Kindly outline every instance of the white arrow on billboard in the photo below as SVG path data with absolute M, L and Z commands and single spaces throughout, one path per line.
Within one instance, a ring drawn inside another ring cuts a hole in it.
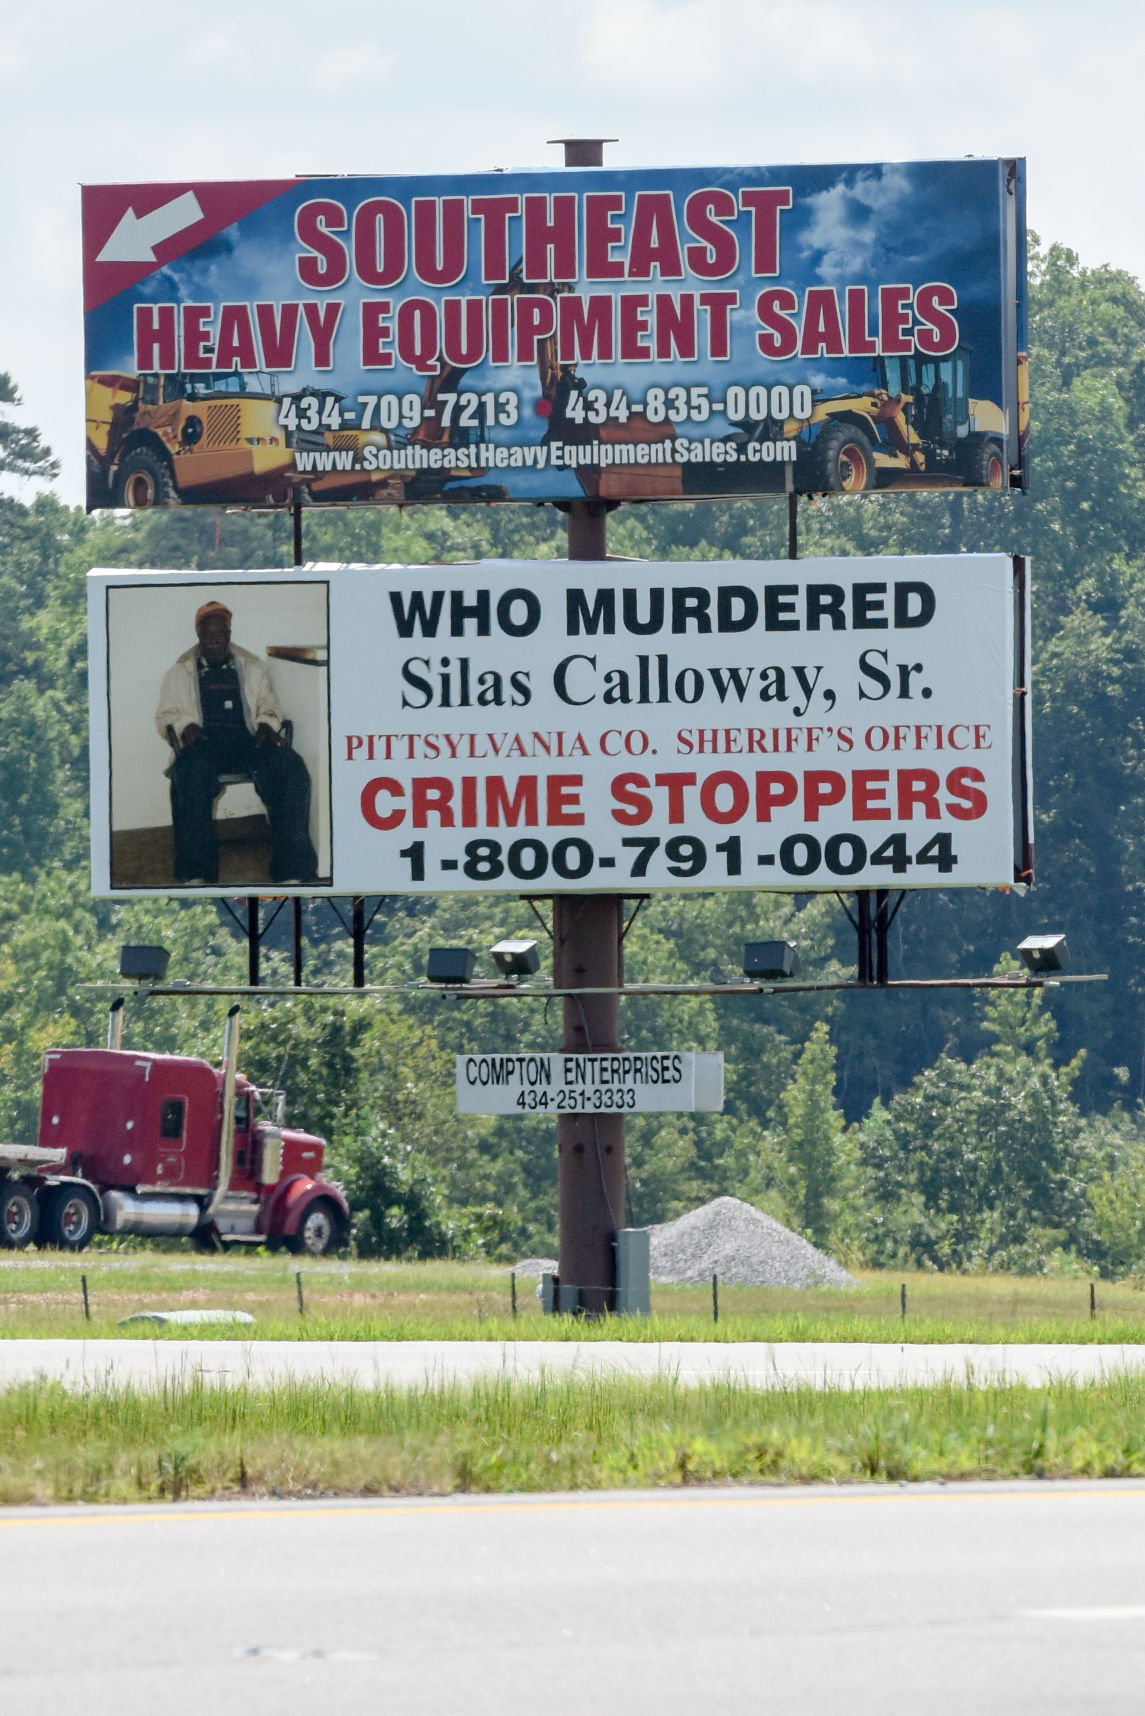
M 188 191 L 140 218 L 129 206 L 96 259 L 101 262 L 134 262 L 155 261 L 154 247 L 202 219 L 203 212 L 194 191 Z

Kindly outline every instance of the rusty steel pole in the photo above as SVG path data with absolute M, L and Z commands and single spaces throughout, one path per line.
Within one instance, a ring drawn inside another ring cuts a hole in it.
M 612 1309 L 615 1280 L 614 1232 L 625 1224 L 626 1177 L 623 1115 L 561 1114 L 557 1122 L 559 1239 L 559 1277 L 564 1305 L 568 1288 L 578 1289 L 578 1308 L 593 1316 Z M 558 895 L 553 900 L 554 984 L 559 988 L 618 986 L 622 980 L 623 899 L 617 895 Z M 620 1048 L 618 995 L 571 995 L 562 1000 L 562 1052 L 610 1051 Z M 572 501 L 568 518 L 568 560 L 605 560 L 607 507 L 601 500 Z M 604 139 L 562 139 L 566 167 L 603 165 Z

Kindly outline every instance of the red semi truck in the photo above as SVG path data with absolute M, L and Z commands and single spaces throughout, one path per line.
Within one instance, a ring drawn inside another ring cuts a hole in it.
M 180 1056 L 134 1052 L 121 1048 L 122 1002 L 113 1006 L 106 1049 L 52 1049 L 44 1057 L 39 1135 L 36 1146 L 0 1145 L 0 1244 L 19 1249 L 35 1241 L 77 1252 L 98 1233 L 190 1237 L 193 1243 L 212 1248 L 230 1242 L 261 1243 L 316 1257 L 343 1247 L 349 1236 L 349 1209 L 341 1189 L 320 1177 L 326 1144 L 320 1137 L 285 1127 L 283 1092 L 259 1089 L 237 1073 L 238 1007 L 228 1016 L 222 1065 Z

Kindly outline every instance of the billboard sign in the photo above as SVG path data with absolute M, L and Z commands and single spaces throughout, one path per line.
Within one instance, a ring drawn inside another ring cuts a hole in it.
M 923 163 L 521 171 L 479 175 L 97 185 L 83 188 L 88 505 L 406 503 L 430 501 L 689 498 L 779 492 L 1026 484 L 1024 165 L 1020 160 L 967 159 Z
M 527 1052 L 458 1055 L 455 1059 L 458 1113 L 525 1115 L 529 1114 L 722 1111 L 724 1096 L 723 1054 L 719 1052 L 617 1051 L 609 1053 Z
M 89 573 L 93 879 L 95 894 L 240 893 L 629 892 L 660 888 L 742 887 L 787 890 L 1006 885 L 1028 879 L 1028 738 L 1014 714 L 1014 687 L 1028 685 L 1027 626 L 1010 557 L 966 555 L 732 563 L 492 562 L 444 566 L 319 567 L 235 573 L 108 570 Z

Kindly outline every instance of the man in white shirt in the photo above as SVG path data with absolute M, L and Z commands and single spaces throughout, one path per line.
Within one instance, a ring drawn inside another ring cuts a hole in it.
M 267 810 L 272 834 L 271 877 L 279 885 L 305 884 L 316 880 L 317 858 L 309 835 L 310 777 L 303 759 L 291 749 L 267 666 L 259 657 L 231 642 L 231 611 L 219 601 L 206 601 L 195 614 L 197 644 L 181 654 L 164 677 L 155 719 L 160 735 L 175 742 L 170 772 L 176 882 L 183 886 L 210 885 L 218 881 L 218 854 L 213 812 L 222 774 L 248 774 Z

